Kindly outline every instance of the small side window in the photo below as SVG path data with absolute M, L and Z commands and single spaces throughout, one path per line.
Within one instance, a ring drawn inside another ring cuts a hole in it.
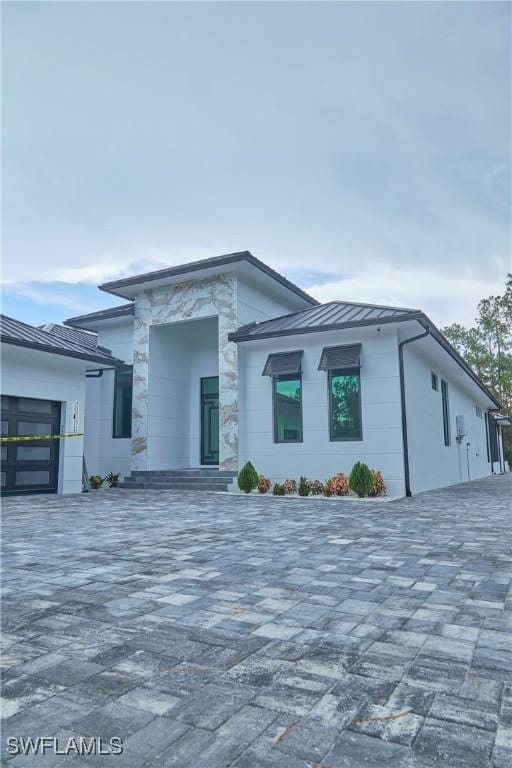
M 431 385 L 433 390 L 438 391 L 438 377 L 436 373 L 432 372 L 431 373 Z
M 475 407 L 476 412 L 476 416 L 480 419 L 482 419 L 483 415 L 483 412 L 481 407 L 477 405 Z
M 448 386 L 447 382 L 443 380 L 441 381 L 442 403 L 443 426 L 444 438 L 444 442 L 445 446 L 450 446 L 451 442 L 450 430 L 449 413 Z
M 131 366 L 123 369 L 117 369 L 115 373 L 113 416 L 113 430 L 112 434 L 113 438 L 131 438 L 132 406 L 132 391 L 133 369 Z

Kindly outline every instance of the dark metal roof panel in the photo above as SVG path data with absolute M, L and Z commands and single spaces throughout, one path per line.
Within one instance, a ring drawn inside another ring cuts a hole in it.
M 295 333 L 312 329 L 325 330 L 343 324 L 349 324 L 354 323 L 355 326 L 362 322 L 369 322 L 380 319 L 385 320 L 393 317 L 406 319 L 409 315 L 418 314 L 417 310 L 394 307 L 385 307 L 374 305 L 348 302 L 334 301 L 316 307 L 308 308 L 304 310 L 277 318 L 245 326 L 231 335 L 231 339 L 236 341 L 238 337 L 248 339 L 262 336 Z
M 198 271 L 245 261 L 258 269 L 312 305 L 318 305 L 319 302 L 285 277 L 258 259 L 249 251 L 241 251 L 191 262 L 166 268 L 105 283 L 99 286 L 100 290 L 118 295 L 123 295 L 118 292 L 124 288 L 152 281 L 186 274 Z
M 106 349 L 99 347 L 93 348 L 75 339 L 66 339 L 59 335 L 27 324 L 4 315 L 0 315 L 0 339 L 6 343 L 40 350 L 48 352 L 104 364 L 118 365 L 123 362 L 112 356 Z
M 85 323 L 131 315 L 134 315 L 134 303 L 130 302 L 122 305 L 70 318 L 64 321 L 64 326 L 79 326 Z
M 98 348 L 97 339 L 97 334 L 92 332 L 71 328 L 52 323 L 40 327 L 40 329 L 72 343 L 77 344 L 88 349 L 96 350 Z

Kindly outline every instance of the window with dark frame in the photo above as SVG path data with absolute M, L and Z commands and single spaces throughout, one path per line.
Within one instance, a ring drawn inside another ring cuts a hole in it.
M 132 426 L 132 400 L 133 378 L 133 368 L 130 366 L 125 368 L 116 369 L 115 373 L 114 392 L 113 419 L 113 438 L 130 438 Z
M 301 372 L 291 374 L 272 376 L 273 390 L 274 430 L 274 442 L 278 443 L 285 442 L 302 442 L 303 437 L 302 414 L 302 383 Z
M 441 380 L 442 406 L 443 422 L 444 444 L 446 446 L 450 446 L 450 435 L 449 412 L 448 390 L 448 386 L 447 381 Z
M 475 409 L 477 418 L 482 419 L 483 417 L 483 413 L 482 409 L 479 405 L 475 405 Z
M 432 389 L 436 391 L 438 391 L 438 377 L 436 373 L 432 372 L 431 373 L 431 381 Z
M 487 458 L 487 462 L 490 463 L 491 461 L 490 443 L 489 428 L 489 416 L 487 412 L 485 412 L 485 426 L 486 442 Z
M 328 375 L 329 397 L 329 428 L 331 441 L 356 440 L 362 440 L 361 394 L 360 387 L 360 368 L 344 369 L 339 370 L 330 370 Z

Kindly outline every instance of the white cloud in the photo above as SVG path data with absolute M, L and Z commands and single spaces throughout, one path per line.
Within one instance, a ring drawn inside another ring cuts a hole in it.
M 477 312 L 478 301 L 489 295 L 502 293 L 504 289 L 504 282 L 500 280 L 486 282 L 474 276 L 441 273 L 415 267 L 398 268 L 392 265 L 380 265 L 373 268 L 338 281 L 316 286 L 309 286 L 308 291 L 322 302 L 337 300 L 355 301 L 420 309 L 426 313 L 438 327 L 457 322 L 467 325 L 472 325 Z

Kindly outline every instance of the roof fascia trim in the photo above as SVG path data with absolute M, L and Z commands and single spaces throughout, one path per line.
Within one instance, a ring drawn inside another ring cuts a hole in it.
M 88 362 L 93 362 L 97 364 L 117 367 L 125 364 L 120 359 L 114 358 L 107 360 L 103 357 L 62 349 L 51 347 L 35 342 L 25 341 L 1 334 L 0 339 L 1 342 L 14 346 L 26 348 L 81 360 Z

